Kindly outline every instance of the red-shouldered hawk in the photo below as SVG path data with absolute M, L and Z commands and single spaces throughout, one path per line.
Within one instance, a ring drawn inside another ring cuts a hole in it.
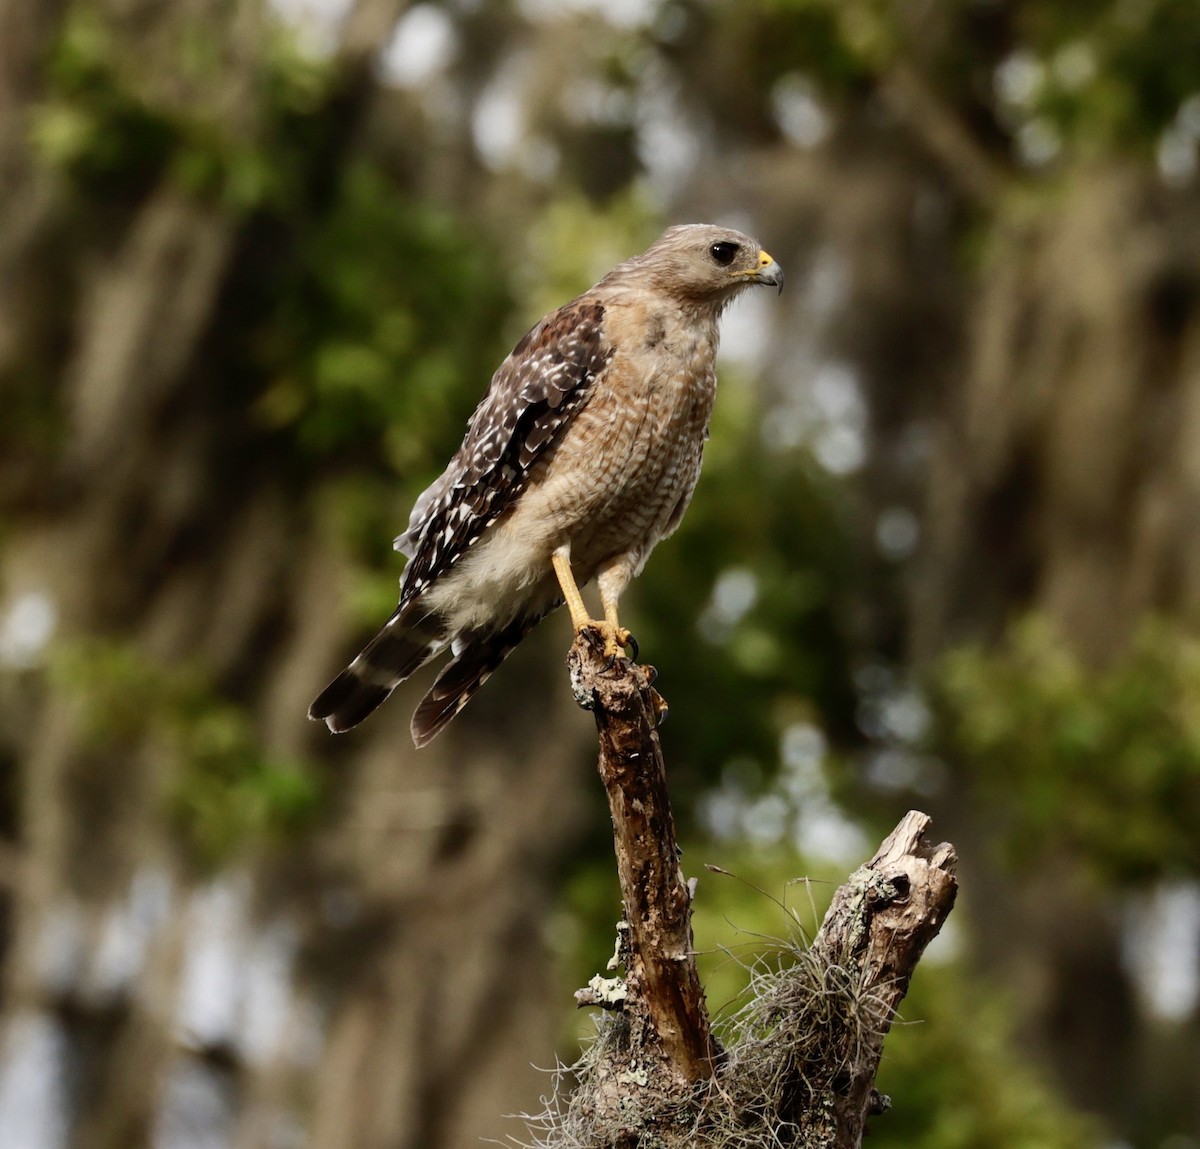
M 543 319 L 522 338 L 499 368 L 468 425 L 464 441 L 443 474 L 419 497 L 395 548 L 409 556 L 396 612 L 354 660 L 314 701 L 308 713 L 337 733 L 359 724 L 417 669 L 449 647 L 452 654 L 413 716 L 411 733 L 417 746 L 425 745 L 450 721 L 535 624 L 565 601 L 575 630 L 596 626 L 613 654 L 631 641 L 618 620 L 618 599 L 657 543 L 675 530 L 693 494 L 715 393 L 719 317 L 736 294 L 754 283 L 782 288 L 783 270 L 749 235 L 709 224 L 671 227 L 650 249 L 618 265 L 590 290 Z M 591 621 L 578 588 L 597 578 L 605 620 Z

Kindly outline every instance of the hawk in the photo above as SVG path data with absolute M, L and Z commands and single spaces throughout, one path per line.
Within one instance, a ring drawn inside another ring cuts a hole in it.
M 408 556 L 396 612 L 311 705 L 309 715 L 339 734 L 359 724 L 416 670 L 448 648 L 452 654 L 411 719 L 414 743 L 422 747 L 444 728 L 537 622 L 566 601 L 575 631 L 595 626 L 614 655 L 632 640 L 618 620 L 618 601 L 657 543 L 677 529 L 695 488 L 715 393 L 719 317 L 734 297 L 753 284 L 782 288 L 783 271 L 750 235 L 709 224 L 670 227 L 648 250 L 618 265 L 588 291 L 542 319 L 524 335 L 498 369 L 446 471 L 418 498 L 395 548 Z M 578 589 L 596 579 L 605 618 L 592 621 Z

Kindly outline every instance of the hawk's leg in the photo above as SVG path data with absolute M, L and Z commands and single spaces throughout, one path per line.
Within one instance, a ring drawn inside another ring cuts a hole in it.
M 605 616 L 605 631 L 606 651 L 611 657 L 623 653 L 625 647 L 632 646 L 635 660 L 638 654 L 638 645 L 629 630 L 621 626 L 618 619 L 618 600 L 633 577 L 633 567 L 627 557 L 623 556 L 608 562 L 600 568 L 597 579 Z
M 623 654 L 624 648 L 632 640 L 629 632 L 620 626 L 617 620 L 617 600 L 629 581 L 632 573 L 627 564 L 619 561 L 601 569 L 599 577 L 600 590 L 605 612 L 605 620 L 595 620 L 590 617 L 573 574 L 570 563 L 570 548 L 567 544 L 552 553 L 552 564 L 572 620 L 572 624 L 576 633 L 590 627 L 599 632 L 603 638 L 605 654 L 611 659 Z
M 571 617 L 573 629 L 577 632 L 590 625 L 596 625 L 590 618 L 570 565 L 570 546 L 566 545 L 554 551 L 552 555 L 552 564 Z

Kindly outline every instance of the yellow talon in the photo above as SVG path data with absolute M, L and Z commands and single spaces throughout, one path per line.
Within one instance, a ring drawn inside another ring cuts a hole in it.
M 603 640 L 603 653 L 608 660 L 612 661 L 619 657 L 626 657 L 626 648 L 631 646 L 634 652 L 633 657 L 636 662 L 638 644 L 628 629 L 613 625 L 605 620 L 589 620 L 582 629 L 593 629 Z

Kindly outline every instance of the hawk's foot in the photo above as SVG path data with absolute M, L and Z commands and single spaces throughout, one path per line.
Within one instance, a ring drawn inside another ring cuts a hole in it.
M 612 624 L 605 620 L 588 620 L 579 630 L 590 629 L 598 635 L 603 643 L 603 652 L 610 664 L 620 657 L 624 657 L 626 647 L 631 647 L 633 662 L 637 659 L 639 652 L 638 644 L 629 630 Z

